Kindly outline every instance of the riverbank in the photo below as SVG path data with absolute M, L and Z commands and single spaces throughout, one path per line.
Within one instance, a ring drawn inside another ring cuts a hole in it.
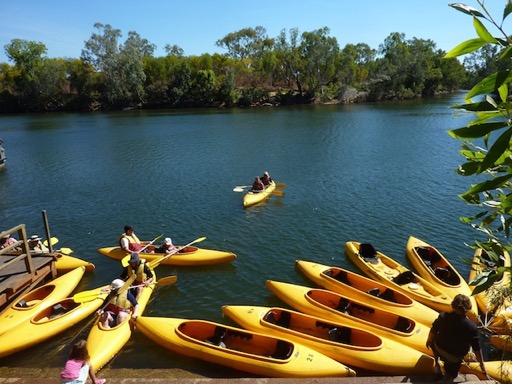
M 145 383 L 160 384 L 221 384 L 239 382 L 255 384 L 289 384 L 293 383 L 306 384 L 382 384 L 412 383 L 419 384 L 437 382 L 436 378 L 432 376 L 373 376 L 338 378 L 308 378 L 304 379 L 260 378 L 208 378 L 182 370 L 176 369 L 169 370 L 163 369 L 110 369 L 106 368 L 97 374 L 98 378 L 107 378 L 107 384 L 140 384 L 142 377 Z M 55 384 L 61 368 L 14 368 L 0 367 L 0 384 Z M 475 384 L 496 383 L 493 381 L 481 381 L 474 375 L 459 375 L 455 382 L 458 383 Z

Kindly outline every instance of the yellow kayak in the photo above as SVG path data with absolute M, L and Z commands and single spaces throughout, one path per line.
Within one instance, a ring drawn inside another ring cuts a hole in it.
M 14 302 L 0 314 L 0 335 L 23 322 L 28 320 L 38 312 L 50 306 L 58 300 L 66 298 L 76 287 L 85 273 L 85 267 L 80 267 L 61 276 L 40 287 L 33 290 L 22 296 Z
M 131 314 L 121 323 L 111 328 L 105 328 L 99 323 L 98 318 L 90 331 L 87 340 L 87 345 L 90 357 L 90 362 L 96 371 L 99 370 L 107 364 L 122 348 L 130 339 L 132 332 Z M 139 310 L 138 315 L 141 316 L 150 298 L 156 284 L 151 284 L 142 288 L 142 291 L 137 301 L 139 305 Z M 153 271 L 153 281 L 156 281 L 156 276 Z
M 261 191 L 249 191 L 244 195 L 243 200 L 243 204 L 244 208 L 254 205 L 261 202 L 271 196 L 272 192 L 275 190 L 276 186 L 275 182 L 272 181 L 271 184 L 268 185 L 265 190 Z
M 472 289 L 466 281 L 442 253 L 438 249 L 423 241 L 410 235 L 406 245 L 406 255 L 413 266 L 420 276 L 453 298 L 458 294 L 463 294 L 469 297 L 471 301 L 473 309 L 468 315 L 473 321 L 477 321 L 478 308 L 476 300 L 472 295 Z
M 425 375 L 434 373 L 434 358 L 402 344 L 356 327 L 351 327 L 306 314 L 282 308 L 276 308 L 245 306 L 222 306 L 222 312 L 241 326 L 252 331 L 285 338 L 294 341 L 318 351 L 344 364 L 357 368 L 392 375 Z
M 345 250 L 348 256 L 352 261 L 363 273 L 389 287 L 405 294 L 411 298 L 439 312 L 451 312 L 451 307 L 452 297 L 407 268 L 379 251 L 375 254 L 371 255 L 373 247 L 369 244 L 362 244 L 358 242 L 350 241 L 345 244 Z M 364 249 L 360 253 L 360 248 Z M 370 252 L 366 253 L 369 248 Z
M 53 301 L 50 306 L 40 310 L 28 320 L 18 324 L 16 327 L 0 335 L 0 358 L 28 348 L 41 343 L 50 338 L 70 328 L 90 315 L 100 307 L 108 293 L 103 293 L 106 287 L 101 287 L 96 290 L 97 294 L 94 299 L 86 302 L 77 303 L 71 298 L 62 299 L 57 301 Z
M 297 260 L 295 265 L 305 276 L 318 285 L 329 290 L 369 304 L 373 307 L 377 307 L 386 310 L 414 319 L 414 320 L 430 327 L 440 313 L 412 299 L 403 293 L 388 287 L 376 281 L 339 267 L 332 267 L 312 262 Z
M 429 355 L 433 352 L 425 346 L 430 328 L 409 318 L 381 309 L 372 307 L 367 304 L 327 290 L 311 288 L 293 284 L 267 280 L 266 285 L 268 289 L 284 302 L 299 311 L 315 316 L 335 321 L 350 327 L 357 327 L 401 343 Z
M 60 253 L 56 253 L 55 256 L 56 257 L 55 266 L 59 274 L 68 272 L 69 271 L 80 267 L 84 267 L 86 272 L 91 272 L 95 270 L 95 265 L 82 259 Z
M 204 320 L 192 320 L 176 318 L 141 317 L 138 321 L 137 327 L 143 333 L 158 344 L 177 353 L 264 377 L 306 378 L 311 377 L 340 377 L 355 376 L 355 371 L 317 351 L 292 341 L 268 335 L 258 333 Z
M 503 384 L 511 382 L 512 374 L 512 360 L 497 360 L 495 361 L 488 361 L 484 363 L 486 370 L 487 374 L 493 379 Z M 484 380 L 488 380 L 481 370 L 479 363 L 475 362 L 470 362 L 461 366 L 460 373 L 465 374 L 472 374 L 476 375 L 479 379 Z
M 187 246 L 181 251 L 173 255 L 162 262 L 162 265 L 187 266 L 212 265 L 217 264 L 228 263 L 236 259 L 236 255 L 234 253 L 216 250 L 204 249 L 193 246 Z M 128 254 L 119 247 L 107 247 L 105 248 L 99 248 L 98 253 L 117 260 L 122 260 Z M 150 262 L 163 258 L 166 255 L 162 253 L 141 253 L 140 257 Z

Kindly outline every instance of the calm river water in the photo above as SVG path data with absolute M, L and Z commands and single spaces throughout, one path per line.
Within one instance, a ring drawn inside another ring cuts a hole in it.
M 121 270 L 120 264 L 97 253 L 96 248 L 114 245 L 125 224 L 133 224 L 140 238 L 151 239 L 161 234 L 172 237 L 176 244 L 184 244 L 202 236 L 208 237 L 199 247 L 233 251 L 239 257 L 231 264 L 206 267 L 158 267 L 159 277 L 177 273 L 179 282 L 174 286 L 157 288 L 145 315 L 209 319 L 222 322 L 221 305 L 228 304 L 284 305 L 264 288 L 266 279 L 311 285 L 294 267 L 296 259 L 309 260 L 356 270 L 344 254 L 344 243 L 350 240 L 372 243 L 379 250 L 405 264 L 405 244 L 410 234 L 437 246 L 466 277 L 470 267 L 460 260 L 473 254 L 464 242 L 471 242 L 477 234 L 459 221 L 459 217 L 475 213 L 457 197 L 471 182 L 453 172 L 462 159 L 458 153 L 461 144 L 448 136 L 447 130 L 464 126 L 470 117 L 456 115 L 450 106 L 462 100 L 462 93 L 430 99 L 404 102 L 340 106 L 304 106 L 239 110 L 182 110 L 128 111 L 109 113 L 0 116 L 0 130 L 8 160 L 6 171 L 0 172 L 0 228 L 4 230 L 24 222 L 28 233 L 44 234 L 41 212 L 47 210 L 52 235 L 60 239 L 59 246 L 72 248 L 75 255 L 96 264 L 95 274 L 86 275 L 79 289 L 88 289 L 110 282 Z M 112 368 L 180 368 L 210 376 L 226 374 L 222 369 L 166 351 L 136 332 L 120 354 L 110 363 Z M 61 367 L 69 348 L 60 348 L 82 327 L 83 323 L 51 342 L 2 360 L 2 365 L 21 367 Z M 263 204 L 243 210 L 241 193 L 232 192 L 235 186 L 248 184 L 267 169 L 277 182 L 286 184 L 284 197 L 273 196 Z

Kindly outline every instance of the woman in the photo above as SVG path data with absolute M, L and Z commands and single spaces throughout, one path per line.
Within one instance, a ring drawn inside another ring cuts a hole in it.
M 487 376 L 480 344 L 478 329 L 475 323 L 470 320 L 465 314 L 473 308 L 469 297 L 462 294 L 456 295 L 451 304 L 453 311 L 448 313 L 443 311 L 434 322 L 427 339 L 426 346 L 432 349 L 436 362 L 436 373 L 441 374 L 440 368 L 438 362 L 439 357 L 444 363 L 444 367 L 445 373 L 443 378 L 443 382 L 453 382 L 457 376 L 464 357 L 472 347 L 483 374 Z
M 85 384 L 87 380 L 88 375 L 91 379 L 93 384 L 103 384 L 107 381 L 104 379 L 97 379 L 94 372 L 94 368 L 88 363 L 89 359 L 89 354 L 87 349 L 85 340 L 80 340 L 73 345 L 73 346 L 69 357 L 62 372 L 60 374 L 61 384 Z

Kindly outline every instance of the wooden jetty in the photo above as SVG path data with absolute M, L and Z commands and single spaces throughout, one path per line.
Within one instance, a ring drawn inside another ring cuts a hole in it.
M 6 308 L 14 299 L 28 292 L 47 279 L 49 280 L 55 278 L 57 274 L 55 263 L 56 258 L 52 253 L 31 254 L 27 239 L 25 224 L 21 224 L 6 231 L 0 232 L 0 239 L 7 235 L 19 239 L 11 245 L 0 250 L 0 312 Z

